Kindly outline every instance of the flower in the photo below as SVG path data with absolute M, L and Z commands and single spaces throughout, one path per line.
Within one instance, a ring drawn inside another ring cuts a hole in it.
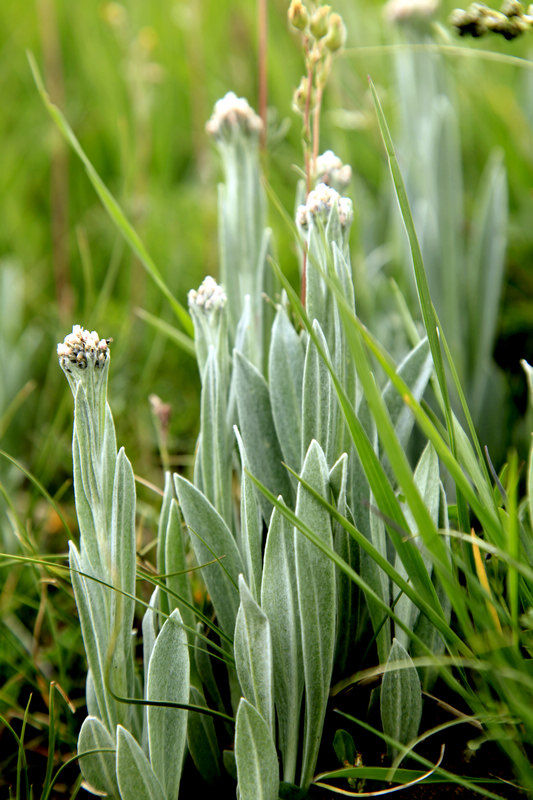
M 107 364 L 109 357 L 109 344 L 112 339 L 101 339 L 96 331 L 89 331 L 78 325 L 74 325 L 71 333 L 66 336 L 63 342 L 57 344 L 57 353 L 60 365 L 66 373 L 73 374 L 73 370 L 98 369 L 102 370 Z
M 238 98 L 235 93 L 230 91 L 222 98 L 217 101 L 212 115 L 206 125 L 206 130 L 208 134 L 218 141 L 231 140 L 235 134 L 241 133 L 248 138 L 257 139 L 262 129 L 263 125 L 261 118 L 254 112 L 245 98 Z
M 327 150 L 316 159 L 316 183 L 322 183 L 332 187 L 342 194 L 347 188 L 351 180 L 352 172 L 350 165 L 344 165 L 339 157 L 331 150 Z
M 227 297 L 223 287 L 218 284 L 213 277 L 207 276 L 197 290 L 189 290 L 188 299 L 189 310 L 194 324 L 196 355 L 201 379 L 203 380 L 204 371 L 210 349 L 214 347 L 220 367 L 224 372 L 227 368 L 228 350 L 227 325 Z
M 407 22 L 411 20 L 422 20 L 431 18 L 436 12 L 440 4 L 440 0 L 388 0 L 383 11 L 385 17 L 389 22 L 400 23 Z
M 202 283 L 198 290 L 190 290 L 188 294 L 188 304 L 191 311 L 196 308 L 207 314 L 222 308 L 226 305 L 227 297 L 223 288 L 217 283 L 213 277 L 207 276 Z
M 353 220 L 353 205 L 351 200 L 346 197 L 341 197 L 339 193 L 333 188 L 324 183 L 319 183 L 314 190 L 309 193 L 305 205 L 300 205 L 297 210 L 296 215 L 296 221 L 299 227 L 306 231 L 309 228 L 310 224 L 319 220 L 323 225 L 327 224 L 330 215 L 333 208 L 336 207 L 340 224 L 343 229 L 348 229 Z

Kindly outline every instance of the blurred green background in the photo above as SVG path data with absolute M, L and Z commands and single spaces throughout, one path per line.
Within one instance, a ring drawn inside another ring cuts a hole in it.
M 168 447 L 175 468 L 190 464 L 197 430 L 199 384 L 194 360 L 139 317 L 139 308 L 175 324 L 171 308 L 122 240 L 100 203 L 80 163 L 62 139 L 42 104 L 25 53 L 34 53 L 52 100 L 63 110 L 89 158 L 138 231 L 170 289 L 181 302 L 206 274 L 218 275 L 216 185 L 222 176 L 216 154 L 203 129 L 216 100 L 231 89 L 257 107 L 257 5 L 255 0 L 131 0 L 122 4 L 90 0 L 37 0 L 26 5 L 6 0 L 0 6 L 0 200 L 0 447 L 23 464 L 61 502 L 75 537 L 71 485 L 71 398 L 55 356 L 55 346 L 76 322 L 114 339 L 109 392 L 119 443 L 125 445 L 137 474 L 161 487 L 162 473 L 148 397 L 153 392 L 172 405 Z M 407 173 L 426 134 L 422 125 L 408 141 L 398 56 L 407 53 L 412 63 L 429 55 L 415 48 L 423 41 L 441 44 L 437 68 L 459 125 L 462 218 L 461 234 L 467 241 L 478 185 L 491 153 L 500 152 L 507 170 L 509 199 L 508 243 L 493 353 L 508 391 L 488 423 L 488 437 L 499 426 L 491 451 L 497 467 L 513 443 L 525 457 L 526 382 L 518 360 L 533 360 L 533 37 L 509 43 L 498 39 L 460 41 L 446 23 L 453 4 L 442 2 L 433 31 L 401 31 L 383 19 L 381 1 L 337 0 L 331 4 L 343 16 L 348 32 L 346 52 L 335 61 L 322 118 L 321 149 L 332 148 L 354 169 L 353 196 L 356 214 L 353 243 L 356 296 L 361 316 L 391 340 L 397 312 L 384 297 L 393 276 L 409 298 L 410 268 L 397 218 L 385 157 L 368 89 L 367 75 L 376 83 Z M 37 760 L 47 755 L 48 681 L 55 678 L 78 705 L 83 703 L 83 669 L 79 631 L 72 624 L 69 584 L 46 585 L 44 570 L 27 566 L 0 570 L 0 713 L 16 724 L 32 690 L 32 752 Z M 268 0 L 268 61 L 269 145 L 264 174 L 291 215 L 301 155 L 301 122 L 291 109 L 292 94 L 304 70 L 299 41 L 286 24 L 287 0 Z M 63 553 L 68 537 L 49 503 L 21 471 L 4 457 L 0 462 L 2 550 L 11 553 Z M 295 283 L 299 277 L 291 232 L 273 206 L 268 220 L 274 229 L 278 260 Z M 13 743 L 5 728 L 0 733 L 0 787 L 7 785 L 14 766 Z M 140 486 L 141 527 L 154 536 L 154 493 Z M 59 749 L 71 753 L 78 724 L 63 705 Z

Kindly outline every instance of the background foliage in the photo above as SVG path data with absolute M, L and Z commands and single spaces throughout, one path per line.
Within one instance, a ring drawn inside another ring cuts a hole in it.
M 196 437 L 199 384 L 195 362 L 140 317 L 139 307 L 171 322 L 169 306 L 123 243 L 95 195 L 83 169 L 59 138 L 36 92 L 25 50 L 35 53 L 52 99 L 62 108 L 95 167 L 135 225 L 172 291 L 183 303 L 188 290 L 217 269 L 216 192 L 219 165 L 203 129 L 215 101 L 230 88 L 257 106 L 257 10 L 252 0 L 127 2 L 122 6 L 89 0 L 79 5 L 60 0 L 38 0 L 29 9 L 9 0 L 0 6 L 0 79 L 3 101 L 0 117 L 0 184 L 3 211 L 0 238 L 0 447 L 23 464 L 59 501 L 73 531 L 70 442 L 71 404 L 54 356 L 55 345 L 75 321 L 116 339 L 109 392 L 120 442 L 126 442 L 137 474 L 161 487 L 162 471 L 148 397 L 153 391 L 172 406 L 168 448 L 174 468 L 188 469 Z M 492 152 L 500 151 L 508 173 L 509 241 L 494 355 L 512 391 L 498 417 L 506 436 L 490 449 L 497 468 L 512 442 L 526 458 L 526 430 L 519 421 L 526 405 L 526 387 L 518 358 L 533 358 L 532 179 L 533 68 L 502 57 L 528 57 L 528 40 L 460 43 L 445 27 L 451 4 L 444 3 L 439 18 L 442 28 L 439 41 L 451 48 L 441 55 L 443 74 L 459 125 L 464 196 L 463 234 L 467 236 L 482 172 Z M 359 315 L 364 319 L 381 318 L 393 331 L 395 310 L 383 298 L 389 276 L 405 286 L 405 246 L 398 233 L 389 177 L 367 81 L 369 73 L 379 91 L 402 158 L 402 87 L 397 84 L 398 45 L 403 53 L 407 40 L 382 19 L 380 3 L 338 1 L 348 31 L 347 51 L 338 62 L 325 101 L 321 148 L 331 147 L 353 166 L 356 220 L 352 247 Z M 75 705 L 83 703 L 81 640 L 77 625 L 73 625 L 71 590 L 59 572 L 54 584 L 37 566 L 7 566 L 0 573 L 0 713 L 20 732 L 22 715 L 31 694 L 28 755 L 42 771 L 49 751 L 50 680 L 56 680 Z M 291 214 L 297 174 L 289 165 L 301 163 L 300 122 L 291 110 L 292 92 L 302 73 L 301 54 L 286 22 L 286 1 L 270 0 L 268 63 L 271 147 L 265 168 L 270 183 Z M 64 553 L 68 537 L 58 515 L 27 476 L 4 457 L 0 466 L 2 551 L 27 555 Z M 269 223 L 275 228 L 279 260 L 286 274 L 296 283 L 296 260 L 290 236 L 275 208 L 269 209 Z M 72 753 L 79 723 L 56 693 L 58 753 Z M 155 536 L 153 492 L 140 486 L 139 550 Z M 1 732 L 0 785 L 12 782 L 17 755 L 6 727 Z M 405 151 L 405 159 L 416 156 L 416 145 Z M 482 57 L 487 50 L 500 54 L 500 59 Z

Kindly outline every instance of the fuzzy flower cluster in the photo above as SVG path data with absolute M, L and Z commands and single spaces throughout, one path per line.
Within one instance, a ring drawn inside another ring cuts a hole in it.
M 341 197 L 339 193 L 333 188 L 324 183 L 319 183 L 314 190 L 309 193 L 305 205 L 300 205 L 297 210 L 296 215 L 296 221 L 299 227 L 304 230 L 308 229 L 311 222 L 319 221 L 324 225 L 326 225 L 333 208 L 336 207 L 341 228 L 348 229 L 353 220 L 353 205 L 351 200 L 346 197 Z
M 248 137 L 257 138 L 261 132 L 263 124 L 261 119 L 253 110 L 245 98 L 238 98 L 234 92 L 228 92 L 225 96 L 216 102 L 213 114 L 206 125 L 206 132 L 216 140 L 225 140 L 239 132 Z
M 57 344 L 57 353 L 60 365 L 65 372 L 73 375 L 73 369 L 84 370 L 88 368 L 103 369 L 109 359 L 109 339 L 101 339 L 96 331 L 89 331 L 78 325 L 74 325 L 71 333 L 66 336 L 63 342 Z
M 349 164 L 344 165 L 339 157 L 331 150 L 327 150 L 316 159 L 316 183 L 320 183 L 328 185 L 335 189 L 341 194 L 345 191 L 349 185 L 352 175 L 352 170 Z
M 440 0 L 388 0 L 383 10 L 384 17 L 389 21 L 395 23 L 401 23 L 419 20 L 426 20 L 434 16 L 440 5 Z
M 500 35 L 507 40 L 511 40 L 533 29 L 533 4 L 530 5 L 526 14 L 520 0 L 504 0 L 500 11 L 495 10 L 480 2 L 474 2 L 466 10 L 460 9 L 455 9 L 450 16 L 450 22 L 460 36 L 470 35 L 475 38 L 491 33 Z
M 190 309 L 196 308 L 208 314 L 224 307 L 227 301 L 227 297 L 224 289 L 211 276 L 207 276 L 202 283 L 198 290 L 190 290 L 188 294 L 188 304 Z

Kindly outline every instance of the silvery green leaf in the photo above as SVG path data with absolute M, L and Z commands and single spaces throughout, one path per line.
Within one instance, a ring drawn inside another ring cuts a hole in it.
M 157 586 L 151 595 L 149 603 L 142 620 L 143 654 L 143 662 L 145 669 L 145 677 L 147 680 L 148 667 L 155 642 L 159 633 L 159 604 L 160 590 Z
M 147 691 L 148 669 L 154 645 L 159 632 L 159 624 L 160 590 L 157 586 L 150 597 L 149 605 L 145 612 L 142 621 L 142 635 L 144 676 L 143 697 L 146 697 Z M 141 744 L 144 751 L 148 754 L 148 733 L 146 721 L 147 721 L 147 706 L 143 706 L 143 715 L 144 718 Z
M 283 780 L 294 784 L 299 740 L 300 711 L 303 691 L 303 666 L 300 621 L 297 596 L 294 539 L 295 534 L 288 522 L 278 509 L 274 509 L 270 522 L 265 549 L 263 575 L 261 591 L 261 605 L 269 620 L 273 650 L 274 678 L 274 696 L 278 722 L 280 748 L 283 766 Z
M 84 386 L 80 383 L 76 392 L 74 414 L 74 435 L 78 442 L 79 454 L 79 461 L 81 485 L 75 486 L 75 496 L 81 490 L 90 506 L 94 522 L 94 528 L 99 546 L 105 550 L 106 544 L 106 528 L 107 518 L 104 506 L 104 494 L 101 479 L 101 468 L 98 435 L 94 412 L 88 401 Z
M 339 420 L 338 403 L 332 384 L 330 373 L 313 340 L 309 338 L 305 359 L 303 378 L 302 421 L 302 452 L 301 457 L 302 463 L 310 443 L 314 439 L 319 443 L 326 454 L 326 460 L 330 459 L 333 464 L 340 454 L 335 452 L 337 442 L 336 437 Z M 324 351 L 329 359 L 329 349 L 323 331 L 316 319 L 313 323 L 313 329 Z
M 328 296 L 324 279 L 322 275 L 327 273 L 327 262 L 330 250 L 325 242 L 323 230 L 319 230 L 317 225 L 311 224 L 308 234 L 307 245 L 306 274 L 306 289 L 305 308 L 310 320 L 320 320 L 327 338 L 330 342 L 328 335 L 329 331 L 328 324 L 330 320 L 327 312 Z
M 264 297 L 271 298 L 279 294 L 279 281 L 272 268 L 271 260 L 273 255 L 272 232 L 271 228 L 264 228 L 256 275 L 256 291 L 255 289 L 257 326 L 258 334 L 258 350 L 256 363 L 261 371 L 266 371 L 268 364 L 268 355 L 275 313 L 273 303 L 265 302 Z
M 239 588 L 241 601 L 236 621 L 234 640 L 234 649 L 236 670 L 242 693 L 259 712 L 272 732 L 274 731 L 273 670 L 273 659 L 270 626 L 267 616 L 254 599 L 242 575 L 239 575 Z
M 282 463 L 282 454 L 273 421 L 268 387 L 264 378 L 254 366 L 236 350 L 234 356 L 234 375 L 239 423 L 239 428 L 249 461 L 252 474 L 276 496 L 281 494 L 289 504 L 293 495 L 291 484 L 287 472 Z M 261 495 L 261 504 L 264 518 L 268 520 L 272 509 L 269 503 Z
M 117 456 L 117 449 L 115 429 L 112 413 L 108 403 L 106 401 L 105 412 L 105 416 L 104 433 L 101 454 L 101 476 L 103 491 L 103 504 L 107 511 L 108 528 L 111 524 L 111 517 L 113 486 L 115 467 Z
M 428 647 L 436 661 L 436 665 L 438 665 L 438 657 L 444 653 L 445 647 L 445 643 L 442 637 L 434 625 L 430 622 L 425 614 L 419 614 L 415 629 L 417 639 L 424 643 Z M 433 580 L 435 587 L 436 594 L 448 622 L 451 616 L 451 602 L 440 580 L 434 575 Z M 429 692 L 437 679 L 440 671 L 438 666 L 429 666 L 418 670 L 421 676 L 424 690 Z M 420 646 L 414 641 L 412 648 L 413 657 L 422 657 L 427 655 L 427 651 Z
M 165 482 L 158 527 L 157 550 L 156 560 L 157 570 L 161 576 L 167 573 L 165 556 L 168 521 L 171 503 L 174 496 L 174 488 L 173 484 L 172 473 L 168 471 L 165 474 Z
M 99 707 L 97 698 L 91 669 L 88 667 L 86 681 L 86 692 L 85 699 L 87 708 L 88 716 L 93 716 L 98 717 L 99 711 Z
M 236 251 L 235 234 L 232 223 L 232 205 L 228 196 L 228 186 L 219 183 L 218 192 L 219 226 L 218 230 L 220 265 L 221 282 L 225 287 L 228 299 L 228 312 L 230 328 L 234 332 L 241 312 L 240 304 L 242 295 L 240 291 L 239 280 L 239 270 L 235 269 L 232 256 Z
M 426 507 L 430 513 L 435 525 L 439 525 L 439 509 L 441 486 L 438 455 L 429 441 L 420 458 L 414 474 L 415 482 Z M 414 603 L 407 596 L 401 595 L 395 606 L 396 615 L 408 626 L 409 630 L 413 630 L 420 612 Z M 395 622 L 395 635 L 398 642 L 408 650 L 410 640 L 407 632 Z M 405 517 L 412 535 L 416 535 L 416 524 L 410 510 L 407 506 L 404 510 Z M 399 574 L 406 579 L 407 573 L 401 559 L 397 556 L 395 566 Z M 426 568 L 430 574 L 432 568 L 430 558 L 422 550 L 422 555 Z M 421 541 L 419 537 L 413 541 L 415 546 L 421 547 Z
M 129 731 L 119 724 L 117 730 L 117 778 L 121 800 L 167 800 L 160 783 L 142 749 Z
M 420 400 L 427 386 L 433 370 L 433 365 L 428 340 L 425 338 L 416 345 L 398 366 L 397 371 L 410 389 L 416 399 Z M 383 391 L 383 397 L 400 443 L 405 447 L 414 424 L 413 414 L 391 382 L 388 381 Z
M 234 431 L 240 453 L 242 469 L 241 476 L 241 517 L 240 548 L 245 568 L 245 575 L 252 594 L 255 599 L 259 598 L 260 593 L 262 570 L 262 543 L 263 537 L 262 520 L 257 495 L 257 490 L 248 473 L 250 468 L 243 442 L 236 426 Z
M 78 739 L 78 758 L 81 771 L 86 782 L 98 792 L 119 800 L 119 791 L 116 776 L 116 761 L 115 752 L 109 753 L 99 753 L 84 757 L 83 752 L 103 748 L 115 750 L 115 740 L 100 720 L 92 716 L 88 716 L 83 722 Z
M 238 779 L 238 789 L 240 800 L 278 800 L 279 784 L 279 769 L 275 745 L 268 727 L 263 718 L 255 708 L 246 699 L 242 698 L 237 711 L 235 733 L 235 755 Z
M 227 523 L 231 525 L 231 454 L 228 450 L 228 434 L 226 429 L 227 387 L 225 379 L 220 372 L 214 347 L 210 347 L 205 368 L 203 373 L 200 422 L 202 435 L 197 458 L 201 459 L 202 491 Z
M 188 749 L 198 772 L 207 783 L 214 784 L 220 777 L 220 761 L 221 755 L 219 750 L 213 718 L 205 714 L 193 711 L 188 711 L 187 738 Z M 190 701 L 192 705 L 207 707 L 204 696 L 196 687 L 191 685 L 190 692 Z
M 388 605 L 391 601 L 390 590 L 390 580 L 386 574 L 365 551 L 360 550 L 360 568 L 361 576 L 373 591 Z M 366 598 L 370 617 L 375 634 L 379 661 L 384 664 L 388 656 L 390 644 L 390 618 L 386 615 L 381 607 L 373 602 L 372 598 Z M 373 507 L 373 497 L 370 493 L 367 510 L 367 529 L 362 530 L 382 556 L 387 557 L 387 536 L 383 520 Z
M 93 677 L 94 696 L 97 702 L 99 718 L 103 720 L 109 731 L 116 725 L 115 710 L 104 686 L 104 679 L 106 659 L 106 652 L 109 640 L 109 635 L 107 629 L 107 617 L 103 595 L 104 588 L 99 584 L 79 574 L 81 570 L 80 557 L 74 544 L 69 541 L 69 564 L 71 571 L 71 579 L 76 602 L 88 665 Z
M 334 245 L 342 246 L 343 240 L 343 233 L 339 216 L 337 203 L 333 203 L 327 221 L 325 229 L 325 237 L 331 249 Z
M 72 453 L 73 457 L 73 475 L 76 510 L 80 535 L 80 546 L 81 554 L 85 553 L 92 570 L 99 573 L 101 561 L 96 528 L 96 522 L 91 501 L 90 487 L 88 475 L 90 463 L 89 455 L 83 448 L 89 445 L 86 435 L 87 431 L 86 426 L 80 425 L 80 432 L 75 423 L 73 433 Z M 79 397 L 79 404 L 82 405 L 82 397 L 86 401 L 81 385 L 77 389 L 76 397 Z
M 186 523 L 190 530 L 191 540 L 198 565 L 208 564 L 216 558 L 221 560 L 202 567 L 202 575 L 214 606 L 219 624 L 228 635 L 233 634 L 239 601 L 237 585 L 238 575 L 244 571 L 242 560 L 233 536 L 222 518 L 205 497 L 186 479 L 176 475 L 175 484 L 180 506 Z
M 133 625 L 134 607 L 135 601 L 121 593 L 125 592 L 135 596 L 136 571 L 135 510 L 136 506 L 135 481 L 131 465 L 125 454 L 124 448 L 121 448 L 117 456 L 113 494 L 111 538 L 111 572 L 108 579 L 119 591 L 111 592 L 111 602 L 110 629 L 114 638 L 114 644 L 112 666 L 112 678 L 114 690 L 118 695 L 131 696 L 134 689 L 134 674 L 131 633 Z
M 357 618 L 357 608 L 355 602 L 356 587 L 347 575 L 340 571 L 337 575 L 337 634 L 335 666 L 337 671 L 342 674 L 351 648 L 355 640 L 355 629 Z M 333 493 L 338 512 L 344 516 L 348 513 L 346 500 L 348 456 L 344 453 L 329 472 L 329 483 Z M 358 569 L 358 548 L 356 543 L 340 523 L 335 521 L 332 525 L 334 545 L 335 550 L 349 565 Z
M 422 712 L 422 698 L 420 682 L 417 671 L 407 652 L 398 641 L 394 638 L 381 687 L 381 716 L 384 733 L 395 740 L 402 744 L 406 744 L 416 737 L 419 728 Z M 397 749 L 393 748 L 394 754 Z
M 346 330 L 345 311 L 341 310 L 335 295 L 333 313 L 333 327 L 334 335 L 332 351 L 334 371 L 347 397 L 355 404 L 356 398 L 356 389 L 357 385 L 355 363 L 346 339 Z M 351 312 L 355 315 L 355 308 L 353 282 L 350 264 L 335 243 L 333 249 L 333 258 L 336 282 L 344 300 Z M 349 450 L 351 439 L 349 428 L 339 408 L 337 413 L 338 419 L 336 424 L 337 430 L 337 442 L 333 452 L 337 454 Z
M 349 259 L 349 252 L 345 253 L 342 250 L 335 242 L 332 246 L 334 271 L 339 282 L 345 300 L 350 310 L 355 312 L 355 300 L 353 278 L 351 265 Z
M 189 702 L 190 687 L 189 680 L 189 658 L 187 634 L 183 629 L 181 617 L 177 608 L 165 622 L 154 645 L 148 670 L 147 689 L 147 700 L 185 704 Z M 166 800 L 178 797 L 179 786 L 185 749 L 187 724 L 187 710 L 169 707 L 150 705 L 147 710 L 147 718 L 150 761 L 154 772 L 163 787 Z
M 301 623 L 302 648 L 305 688 L 305 715 L 301 786 L 306 788 L 312 779 L 321 740 L 332 672 L 336 630 L 336 592 L 335 569 L 333 562 L 300 532 L 295 530 L 295 556 L 299 614 Z M 329 514 L 324 507 L 299 484 L 296 506 L 296 515 L 330 548 L 334 547 Z M 329 474 L 324 454 L 317 441 L 311 441 L 302 469 L 302 478 L 324 498 L 329 500 Z
M 269 357 L 269 388 L 274 424 L 285 462 L 295 470 L 299 471 L 301 464 L 301 418 L 304 353 L 302 342 L 291 323 L 283 306 L 279 306 L 272 328 L 272 334 Z
M 182 521 L 177 502 L 173 499 L 170 508 L 165 539 L 165 560 L 167 576 L 166 583 L 169 589 L 192 604 L 192 595 L 191 584 L 187 570 L 188 566 L 186 560 L 183 536 L 184 532 Z M 180 604 L 180 611 L 184 624 L 188 627 L 194 629 L 195 623 L 195 616 L 192 610 L 184 604 Z M 177 600 L 173 597 L 169 597 L 170 611 L 176 606 Z
M 246 294 L 243 299 L 243 305 L 242 312 L 237 325 L 234 348 L 246 358 L 253 363 L 254 359 L 255 349 L 253 319 L 251 305 L 251 298 L 249 294 Z
M 437 657 L 443 653 L 445 648 L 445 643 L 442 637 L 435 627 L 428 619 L 425 614 L 419 614 L 415 631 L 418 639 L 425 643 L 433 655 Z M 441 582 L 433 571 L 432 578 L 437 596 L 448 624 L 451 617 L 451 601 Z M 441 482 L 440 487 L 440 499 L 438 523 L 438 528 L 444 532 L 449 530 L 448 505 L 444 488 Z M 439 672 L 438 666 L 417 669 L 421 676 L 424 690 L 429 691 L 437 679 Z M 426 655 L 426 651 L 414 641 L 411 649 L 413 657 Z M 450 550 L 449 540 L 445 539 Z

